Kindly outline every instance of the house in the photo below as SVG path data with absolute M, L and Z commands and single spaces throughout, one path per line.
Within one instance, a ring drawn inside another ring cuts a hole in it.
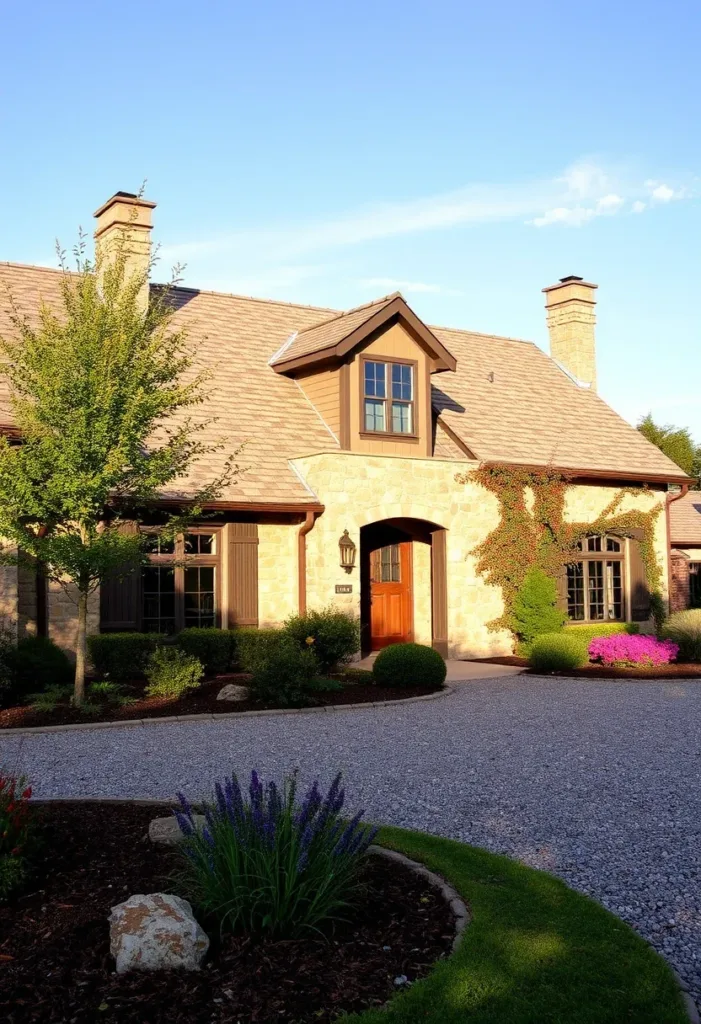
M 475 549 L 500 523 L 500 501 L 470 476 L 481 464 L 555 469 L 568 473 L 566 518 L 593 523 L 618 494 L 622 510 L 656 511 L 653 544 L 665 599 L 668 592 L 669 552 L 666 505 L 689 480 L 668 458 L 615 413 L 596 393 L 595 285 L 573 276 L 544 289 L 551 357 L 531 342 L 424 324 L 398 292 L 352 310 L 342 311 L 177 287 L 177 322 L 188 328 L 200 361 L 213 371 L 212 391 L 202 417 L 217 417 L 208 434 L 225 442 L 221 458 L 243 442 L 241 473 L 209 511 L 210 515 L 170 548 L 152 537 L 148 567 L 138 576 L 105 585 L 90 607 L 90 629 L 173 631 L 186 625 L 274 625 L 297 611 L 331 604 L 360 616 L 366 650 L 412 638 L 453 656 L 483 656 L 511 651 L 511 634 L 488 625 L 503 612 L 502 592 L 477 573 Z M 650 606 L 639 532 L 629 530 L 622 535 L 585 538 L 581 560 L 568 567 L 562 598 L 572 620 L 649 620 Z M 68 650 L 73 642 L 75 605 L 62 589 L 26 569 L 3 568 L 3 612 L 21 634 L 45 631 Z M 97 211 L 96 242 L 106 250 L 126 224 L 135 267 L 149 258 L 154 203 L 118 192 Z M 58 303 L 60 271 L 0 263 L 0 278 L 29 317 L 35 315 L 39 301 Z M 162 498 L 164 507 L 181 503 L 221 468 L 219 457 L 209 456 Z M 7 395 L 0 404 L 0 426 L 14 430 Z M 9 329 L 0 297 L 0 331 Z
M 682 610 L 690 607 L 701 608 L 701 490 L 690 490 L 670 505 L 671 581 L 671 592 L 670 603 L 673 611 Z

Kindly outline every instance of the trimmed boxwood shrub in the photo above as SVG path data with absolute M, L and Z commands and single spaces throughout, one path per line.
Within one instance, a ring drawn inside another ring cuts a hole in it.
M 621 623 L 603 622 L 598 624 L 574 624 L 566 626 L 565 633 L 581 640 L 587 649 L 591 641 L 603 636 L 626 634 L 635 635 L 640 633 L 640 623 Z
M 538 671 L 553 671 L 573 669 L 580 667 L 588 660 L 587 649 L 578 637 L 570 636 L 568 632 L 543 634 L 535 638 L 532 645 L 529 660 L 530 666 Z
M 243 627 L 233 631 L 233 643 L 232 662 L 238 669 L 248 672 L 255 672 L 267 658 L 271 650 L 279 645 L 285 634 L 283 629 L 270 628 Z
M 433 648 L 415 643 L 404 643 L 389 646 L 380 651 L 373 665 L 373 675 L 375 683 L 382 686 L 402 688 L 417 685 L 429 685 L 440 687 L 444 683 L 447 671 L 445 662 L 441 655 Z
M 661 638 L 671 640 L 680 647 L 677 659 L 680 662 L 696 662 L 701 661 L 701 609 L 689 609 L 672 614 L 666 621 L 662 627 L 660 633 Z
M 303 616 L 293 616 L 287 620 L 284 627 L 285 631 L 301 649 L 311 648 L 315 654 L 322 672 L 327 674 L 337 666 L 347 663 L 360 649 L 360 629 L 358 620 L 332 607 L 310 612 Z
M 207 673 L 212 674 L 225 673 L 231 665 L 232 656 L 233 638 L 232 631 L 210 627 L 206 628 L 193 627 L 182 630 L 178 635 L 176 641 L 177 646 L 187 653 L 199 659 L 203 665 Z
M 73 681 L 74 669 L 66 653 L 48 638 L 40 636 L 31 636 L 19 640 L 14 651 L 11 655 L 13 680 L 12 693 L 14 699 L 22 699 L 29 693 L 38 692 L 52 685 L 65 685 Z
M 143 676 L 150 656 L 161 640 L 160 634 L 132 632 L 115 632 L 89 635 L 87 641 L 89 658 L 98 676 L 115 681 L 124 681 Z

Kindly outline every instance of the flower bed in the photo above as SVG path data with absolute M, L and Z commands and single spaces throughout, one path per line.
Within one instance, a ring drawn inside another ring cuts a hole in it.
M 217 700 L 217 696 L 226 683 L 247 684 L 251 677 L 244 673 L 234 673 L 207 680 L 196 689 L 186 691 L 180 698 L 147 697 L 144 680 L 123 684 L 122 693 L 131 703 L 106 703 L 80 711 L 70 704 L 70 687 L 61 703 L 45 711 L 26 705 L 20 705 L 0 710 L 0 729 L 46 726 L 107 721 L 126 722 L 135 720 L 197 714 L 220 714 L 283 707 L 274 700 L 258 701 L 250 697 L 241 703 Z M 320 706 L 368 703 L 425 695 L 440 690 L 440 686 L 420 684 L 400 689 L 377 685 L 373 682 L 372 673 L 356 669 L 347 669 L 331 682 L 338 684 L 327 690 L 315 690 L 301 706 Z
M 157 807 L 97 803 L 51 804 L 41 807 L 38 830 L 44 853 L 28 893 L 0 910 L 0 1019 L 17 1024 L 40 1024 L 58 1020 L 87 1024 L 96 1020 L 126 1024 L 194 1024 L 231 1021 L 330 1022 L 341 1012 L 359 1011 L 385 1002 L 397 990 L 393 980 L 402 974 L 411 982 L 427 973 L 432 963 L 449 952 L 454 930 L 452 914 L 438 893 L 411 872 L 379 858 L 370 858 L 362 878 L 366 896 L 346 923 L 312 937 L 278 940 L 213 933 L 208 960 L 201 971 L 116 974 L 109 950 L 108 916 L 111 907 L 131 894 L 163 891 L 164 878 L 174 870 L 174 852 L 145 840 L 149 822 L 159 812 Z
M 669 664 L 675 660 L 679 652 L 679 646 L 670 640 L 661 641 L 652 636 L 640 634 L 636 635 L 618 634 L 599 637 L 592 640 L 588 648 L 589 657 L 592 662 L 615 667 L 639 667 L 651 668 Z

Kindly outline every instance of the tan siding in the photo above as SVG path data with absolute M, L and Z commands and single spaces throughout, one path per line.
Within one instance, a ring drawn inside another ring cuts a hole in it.
M 320 371 L 297 379 L 305 395 L 314 406 L 323 420 L 338 439 L 340 432 L 340 409 L 339 370 L 335 368 Z
M 354 356 L 350 364 L 350 450 L 382 455 L 401 455 L 411 457 L 421 457 L 431 454 L 431 424 L 427 422 L 428 392 L 428 355 L 401 324 L 394 324 Z M 415 385 L 415 411 L 418 427 L 418 441 L 398 440 L 391 438 L 361 437 L 361 402 L 360 355 L 367 357 L 417 361 Z

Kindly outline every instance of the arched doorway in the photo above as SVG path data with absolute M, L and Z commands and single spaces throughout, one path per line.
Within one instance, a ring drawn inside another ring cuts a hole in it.
M 379 650 L 391 644 L 412 641 L 430 643 L 446 657 L 448 648 L 447 622 L 446 530 L 425 520 L 406 518 L 393 518 L 371 523 L 361 528 L 360 562 L 362 646 L 365 653 Z

